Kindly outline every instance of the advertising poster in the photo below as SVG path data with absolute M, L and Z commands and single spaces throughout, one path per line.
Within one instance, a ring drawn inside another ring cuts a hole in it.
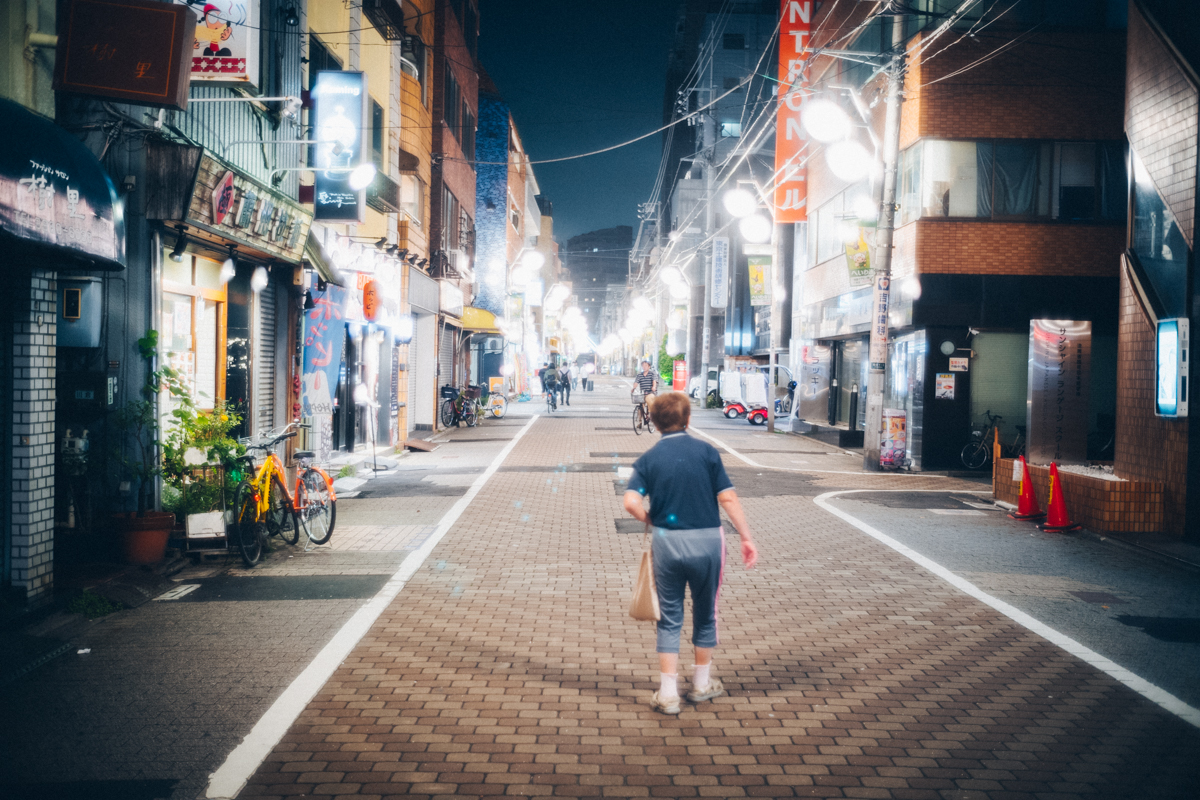
M 853 287 L 870 286 L 872 274 L 869 251 L 869 247 L 863 234 L 863 229 L 859 228 L 858 239 L 854 242 L 845 244 L 845 249 L 849 278 L 849 285 Z
M 716 237 L 713 241 L 713 265 L 711 307 L 716 308 L 727 308 L 729 289 L 729 255 L 730 243 L 728 237 Z
M 1026 458 L 1029 463 L 1044 465 L 1053 462 L 1060 464 L 1081 464 L 1086 462 L 1090 388 L 1091 321 L 1051 320 L 1031 320 L 1028 369 L 1027 436 Z
M 771 256 L 749 256 L 747 260 L 750 291 L 751 306 L 771 306 Z
M 194 34 L 191 83 L 232 83 L 248 87 L 257 87 L 259 66 L 259 32 L 261 27 L 258 0 L 188 0 L 187 4 L 199 17 Z
M 902 466 L 906 458 L 907 437 L 906 426 L 906 412 L 901 409 L 885 409 L 883 413 L 883 439 L 880 452 L 880 465 L 886 467 L 893 467 Z
M 955 387 L 956 377 L 954 373 L 937 373 L 935 387 L 935 399 L 942 400 L 955 400 Z

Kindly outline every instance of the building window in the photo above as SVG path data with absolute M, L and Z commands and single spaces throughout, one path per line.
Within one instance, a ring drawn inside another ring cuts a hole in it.
M 459 217 L 459 203 L 456 197 L 447 189 L 443 188 L 442 241 L 443 250 L 459 250 L 461 229 L 458 223 Z
M 911 147 L 901 155 L 899 185 L 902 225 L 919 218 L 1045 219 L 1067 221 L 1119 221 L 1125 218 L 1123 144 L 1118 142 L 1056 142 L 1020 140 L 953 141 L 927 140 Z
M 473 161 L 475 157 L 475 133 L 476 125 L 474 117 L 465 101 L 464 100 L 462 110 L 462 131 L 460 139 L 465 157 L 469 161 Z
M 518 208 L 514 203 L 510 207 L 510 223 L 514 231 L 520 232 L 520 213 Z
M 449 61 L 445 65 L 445 72 L 443 106 L 443 120 L 458 139 L 460 135 L 459 128 L 461 120 L 461 93 Z
M 423 225 L 422 211 L 423 207 L 423 186 L 419 178 L 414 175 L 400 175 L 400 198 L 401 208 L 412 224 L 419 226 Z
M 1132 158 L 1134 169 L 1133 195 L 1134 205 L 1132 249 L 1163 307 L 1166 316 L 1183 316 L 1187 314 L 1188 305 L 1187 276 L 1191 252 L 1176 219 L 1159 194 L 1153 180 L 1135 152 Z
M 722 45 L 724 50 L 746 50 L 745 34 L 740 33 L 725 33 L 722 38 Z
M 720 136 L 723 138 L 736 138 L 741 136 L 741 122 L 722 122 L 720 125 Z
M 729 91 L 738 88 L 742 82 L 742 79 L 738 77 L 725 77 L 723 81 L 723 86 L 725 91 Z
M 220 278 L 221 262 L 187 253 L 181 262 L 163 258 L 162 297 L 162 315 L 160 323 L 160 344 L 170 365 L 181 373 L 184 380 L 196 396 L 197 405 L 209 411 L 225 394 L 227 286 Z M 174 403 L 165 394 L 162 408 L 169 410 Z

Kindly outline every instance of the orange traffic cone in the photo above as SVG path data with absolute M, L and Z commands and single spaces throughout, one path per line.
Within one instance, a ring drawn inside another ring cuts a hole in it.
M 1050 488 L 1047 521 L 1038 526 L 1041 530 L 1049 532 L 1064 532 L 1078 530 L 1081 526 L 1070 521 L 1067 510 L 1056 463 L 1052 462 L 1050 466 Z
M 1034 492 L 1027 464 L 1022 454 L 1019 459 L 1022 470 L 1022 474 L 1018 507 L 1016 511 L 1008 514 L 1010 518 L 1017 520 L 1026 520 L 1039 519 L 1046 516 L 1041 510 Z

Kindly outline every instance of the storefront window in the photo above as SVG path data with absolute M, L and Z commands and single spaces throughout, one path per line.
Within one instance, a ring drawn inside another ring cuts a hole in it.
M 220 279 L 221 263 L 188 253 L 179 263 L 163 255 L 162 305 L 159 339 L 167 363 L 180 371 L 195 394 L 197 404 L 203 409 L 211 409 L 216 401 L 224 396 L 226 290 Z

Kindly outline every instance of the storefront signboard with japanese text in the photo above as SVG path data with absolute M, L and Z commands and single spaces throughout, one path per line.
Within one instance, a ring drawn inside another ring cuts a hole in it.
M 846 243 L 845 250 L 849 279 L 849 285 L 853 287 L 870 286 L 872 273 L 870 258 L 870 249 L 863 234 L 863 228 L 858 228 L 858 237 L 854 242 Z
M 1028 369 L 1027 428 L 1026 457 L 1030 463 L 1044 465 L 1054 462 L 1061 464 L 1082 464 L 1086 462 L 1090 391 L 1091 322 L 1067 320 L 1031 320 Z
M 890 291 L 890 278 L 884 274 L 876 275 L 873 284 L 869 347 L 869 368 L 871 372 L 884 372 L 887 356 Z
M 951 372 L 969 372 L 969 357 L 964 356 L 962 357 L 949 357 L 949 368 Z
M 332 447 L 332 417 L 346 331 L 347 307 L 351 294 L 341 287 L 329 283 L 323 291 L 315 287 L 311 291 L 315 308 L 304 313 L 301 414 L 312 421 L 312 446 L 319 460 L 327 459 Z
M 810 53 L 809 37 L 815 1 L 811 0 L 781 0 L 780 9 L 778 60 L 778 100 L 775 139 L 775 173 L 778 177 L 774 192 L 774 219 L 776 223 L 794 223 L 807 221 L 806 169 L 803 161 L 807 143 L 801 125 L 801 109 L 807 89 L 808 76 L 804 72 Z
M 715 308 L 727 308 L 729 289 L 729 264 L 730 242 L 728 237 L 714 237 L 712 245 L 712 282 L 710 307 Z
M 367 123 L 367 76 L 361 72 L 339 71 L 319 71 L 312 93 L 315 160 L 314 212 L 316 219 L 347 222 L 364 222 L 366 205 L 365 187 L 356 189 L 350 185 L 351 171 L 364 163 Z
M 304 256 L 304 248 L 313 219 L 312 213 L 302 205 L 244 175 L 210 153 L 205 152 L 200 159 L 193 190 L 183 223 L 291 263 L 299 263 Z
M 72 135 L 52 122 L 10 101 L 0 99 L 0 112 L 7 124 L 0 125 L 0 229 L 17 238 L 94 256 L 109 262 L 111 267 L 96 265 L 96 269 L 119 268 L 123 260 L 125 235 L 122 212 L 111 181 L 91 152 Z

